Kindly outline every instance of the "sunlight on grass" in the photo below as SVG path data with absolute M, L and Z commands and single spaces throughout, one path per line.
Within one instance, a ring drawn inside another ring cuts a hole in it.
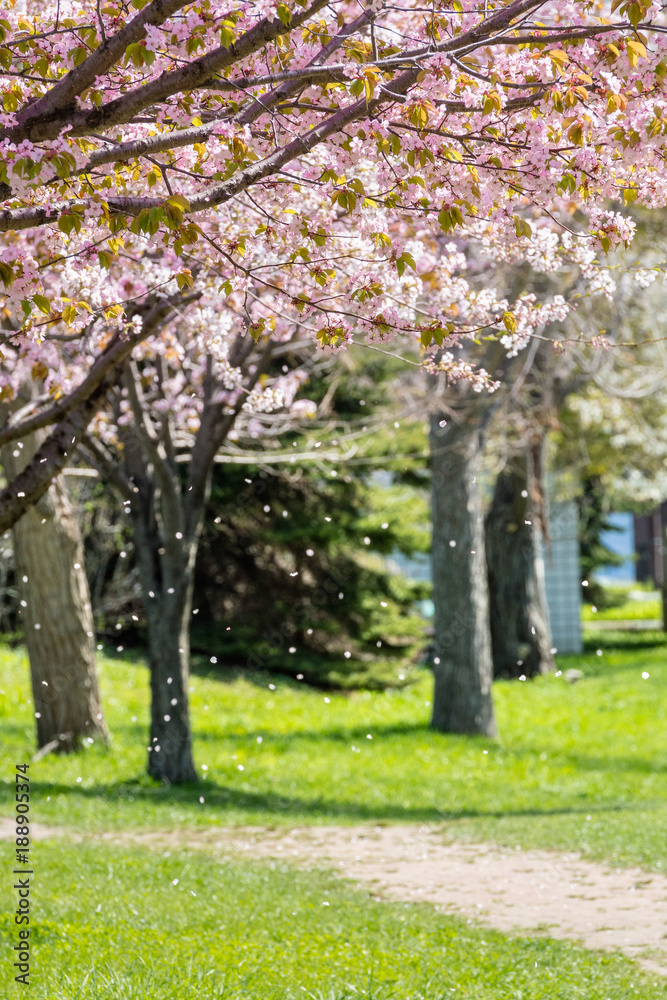
M 98 844 L 77 847 L 42 842 L 36 849 L 40 874 L 39 915 L 35 924 L 31 996 L 40 1000 L 242 1000 L 291 1000 L 306 997 L 322 1000 L 443 1000 L 444 996 L 478 1000 L 665 1000 L 667 981 L 642 972 L 628 960 L 540 937 L 510 937 L 440 913 L 428 904 L 379 903 L 327 872 L 294 870 L 279 862 L 234 862 L 183 851 L 157 853 Z M 5 949 L 12 944 L 14 929 L 9 914 L 0 917 L 0 937 Z M 25 994 L 14 983 L 4 995 L 10 1000 Z
M 447 836 L 487 837 L 514 844 L 577 847 L 595 856 L 661 868 L 665 866 L 664 828 L 667 817 L 667 742 L 664 738 L 667 692 L 664 645 L 647 646 L 641 636 L 627 649 L 605 648 L 578 658 L 564 658 L 559 666 L 580 668 L 586 677 L 575 685 L 553 676 L 526 683 L 497 683 L 495 694 L 500 733 L 499 741 L 442 735 L 428 729 L 432 680 L 426 670 L 411 688 L 386 692 L 322 693 L 281 678 L 238 676 L 227 682 L 210 675 L 191 679 L 196 762 L 203 777 L 199 787 L 165 789 L 144 778 L 148 704 L 147 673 L 143 664 L 101 656 L 100 667 L 103 698 L 114 742 L 109 750 L 96 746 L 72 758 L 49 757 L 31 766 L 34 820 L 88 829 L 173 827 L 180 825 L 446 821 Z M 12 762 L 29 759 L 33 744 L 33 725 L 25 654 L 5 649 L 0 657 L 4 772 L 9 779 Z M 2 787 L 5 813 L 9 786 L 6 778 Z
M 662 603 L 657 599 L 650 600 L 636 600 L 628 601 L 613 607 L 593 609 L 592 605 L 588 604 L 582 605 L 582 620 L 587 622 L 602 621 L 623 621 L 646 620 L 660 621 L 662 617 Z

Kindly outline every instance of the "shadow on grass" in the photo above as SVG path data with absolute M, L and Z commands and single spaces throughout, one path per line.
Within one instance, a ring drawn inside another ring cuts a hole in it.
M 538 762 L 545 745 L 515 747 L 510 744 L 501 745 L 494 740 L 483 736 L 465 736 L 439 732 L 422 723 L 402 723 L 382 726 L 370 725 L 325 730 L 303 730 L 280 734 L 271 729 L 259 728 L 238 733 L 218 732 L 196 733 L 196 744 L 218 741 L 240 748 L 246 747 L 261 736 L 263 750 L 290 748 L 299 742 L 328 745 L 365 744 L 367 735 L 371 734 L 376 744 L 381 746 L 383 741 L 415 736 L 428 737 L 430 750 L 441 748 L 444 755 L 460 751 L 465 754 L 488 749 L 492 760 L 494 756 L 501 756 L 504 762 L 514 759 L 529 759 Z M 633 757 L 612 755 L 605 757 L 551 750 L 548 759 L 549 767 L 571 767 L 583 771 L 629 771 L 661 773 L 667 771 L 667 760 L 656 761 L 642 756 Z
M 610 630 L 601 630 L 592 635 L 584 633 L 583 642 L 583 649 L 584 655 L 595 655 L 598 649 L 606 650 L 612 652 L 623 650 L 647 650 L 667 646 L 667 633 L 660 630 L 640 630 L 636 631 L 608 629 Z M 558 659 L 567 660 L 571 657 L 564 656 Z
M 160 803 L 166 810 L 178 805 L 191 805 L 201 812 L 200 797 L 204 789 L 206 797 L 206 812 L 210 815 L 212 810 L 220 810 L 223 823 L 225 810 L 264 815 L 271 813 L 285 817 L 291 814 L 296 821 L 311 818 L 346 820 L 356 822 L 373 821 L 398 822 L 451 821 L 480 818 L 552 817 L 597 813 L 622 813 L 637 810 L 636 803 L 606 803 L 559 806 L 548 808 L 486 809 L 439 809 L 434 807 L 410 808 L 388 802 L 378 805 L 361 802 L 339 802 L 321 799 L 296 798 L 267 793 L 245 791 L 208 781 L 197 785 L 170 786 L 147 784 L 146 779 L 87 787 L 45 782 L 31 782 L 32 791 L 37 802 L 41 796 L 75 796 L 79 798 L 120 804 L 129 800 L 154 805 Z M 0 805 L 5 809 L 13 799 L 14 786 L 4 782 L 0 784 Z M 642 804 L 642 809 L 651 810 L 651 804 Z
M 653 757 L 639 756 L 635 757 L 612 755 L 605 757 L 589 755 L 584 753 L 570 753 L 558 750 L 550 750 L 547 760 L 542 760 L 540 754 L 546 749 L 541 744 L 536 747 L 503 748 L 507 759 L 520 759 L 532 761 L 539 765 L 551 768 L 572 768 L 577 772 L 613 772 L 620 775 L 626 772 L 658 775 L 667 772 L 667 755 L 663 755 L 657 763 Z
M 270 681 L 297 690 L 332 691 L 343 695 L 366 691 L 400 690 L 411 686 L 419 675 L 417 670 L 403 662 L 407 654 L 404 649 L 395 649 L 393 657 L 389 652 L 375 663 L 386 663 L 386 669 L 377 675 L 365 664 L 332 654 L 328 657 L 291 659 L 289 665 L 278 660 L 256 668 L 238 665 L 221 657 L 215 665 L 211 663 L 210 656 L 193 645 L 189 663 L 190 676 L 223 684 L 230 684 L 240 680 L 260 689 L 265 689 Z M 121 649 L 105 644 L 104 655 L 107 660 L 128 663 L 148 670 L 148 651 L 145 645 L 138 643 L 129 646 L 122 645 Z M 394 673 L 399 662 L 409 675 L 401 682 Z M 298 673 L 302 673 L 303 681 L 295 679 Z M 119 636 L 125 643 L 128 639 L 119 632 Z
M 393 743 L 392 749 L 403 749 L 407 754 L 415 746 L 409 741 L 415 737 L 427 738 L 429 751 L 441 749 L 444 756 L 459 753 L 464 757 L 487 749 L 491 755 L 489 759 L 501 758 L 503 763 L 514 760 L 530 760 L 543 763 L 539 754 L 548 749 L 548 768 L 568 767 L 583 772 L 633 772 L 645 774 L 667 772 L 667 759 L 656 760 L 645 756 L 596 756 L 546 747 L 542 744 L 514 746 L 510 743 L 501 744 L 494 740 L 480 735 L 462 735 L 438 732 L 424 722 L 384 724 L 371 724 L 327 729 L 306 729 L 281 733 L 265 726 L 233 732 L 221 728 L 193 732 L 195 748 L 217 743 L 232 750 L 253 747 L 259 737 L 264 751 L 304 753 L 304 743 L 318 747 L 317 757 L 326 757 L 331 750 L 355 745 L 366 746 L 369 733 L 377 747 Z M 142 743 L 135 726 L 116 725 L 112 735 L 121 745 L 141 747 Z M 25 736 L 25 727 L 15 723 L 4 723 L 5 743 L 22 742 Z M 97 744 L 95 751 L 113 755 L 113 745 L 105 748 Z M 73 756 L 58 758 L 64 761 L 77 758 Z
M 465 747 L 491 747 L 497 745 L 494 740 L 481 736 L 463 736 L 441 733 L 430 728 L 428 724 L 423 722 L 380 725 L 369 723 L 363 725 L 325 729 L 309 729 L 297 730 L 281 733 L 269 728 L 256 728 L 234 732 L 224 730 L 195 732 L 194 737 L 196 743 L 204 743 L 214 741 L 237 744 L 253 743 L 261 736 L 264 747 L 302 741 L 326 744 L 366 740 L 369 734 L 375 739 L 385 739 L 395 737 L 408 737 L 419 734 L 441 741 L 449 747 L 455 744 Z

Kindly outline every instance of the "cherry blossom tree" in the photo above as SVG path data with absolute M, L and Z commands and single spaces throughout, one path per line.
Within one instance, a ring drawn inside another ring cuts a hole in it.
M 197 376 L 196 448 L 207 458 L 232 414 L 262 401 L 256 382 L 266 346 L 308 335 L 324 350 L 338 351 L 358 337 L 375 349 L 397 350 L 404 339 L 420 343 L 426 369 L 483 391 L 493 380 L 456 352 L 467 341 L 488 336 L 513 355 L 545 324 L 572 308 L 557 296 L 543 302 L 523 292 L 512 299 L 467 281 L 460 241 L 475 241 L 492 260 L 553 270 L 573 265 L 592 291 L 605 286 L 604 253 L 631 241 L 635 225 L 619 208 L 636 200 L 653 209 L 666 201 L 664 133 L 667 127 L 667 27 L 661 5 L 644 0 L 617 0 L 601 10 L 582 0 L 442 3 L 242 0 L 225 6 L 214 0 L 110 0 L 95 7 L 70 0 L 38 0 L 29 7 L 9 0 L 0 16 L 0 74 L 3 89 L 0 122 L 0 278 L 6 319 L 0 392 L 9 400 L 26 376 L 41 379 L 45 392 L 0 429 L 0 445 L 43 427 L 54 427 L 27 467 L 0 494 L 0 531 L 12 525 L 46 490 L 112 396 L 122 383 L 143 446 L 169 450 L 158 421 L 134 397 L 143 349 L 163 355 L 149 340 L 165 336 L 177 319 L 221 384 Z M 197 342 L 195 316 L 206 317 L 212 339 Z M 197 487 L 198 500 L 206 494 L 206 475 Z M 198 512 L 189 521 L 195 539 Z
M 90 325 L 85 336 L 58 341 L 52 369 L 45 362 L 47 391 L 72 396 L 71 384 L 82 385 L 113 344 L 130 345 L 116 365 L 117 378 L 97 403 L 97 411 L 76 443 L 122 498 L 132 529 L 147 617 L 152 700 L 149 774 L 171 782 L 195 781 L 188 708 L 189 637 L 194 569 L 214 458 L 241 415 L 294 408 L 296 417 L 309 411 L 306 401 L 292 403 L 304 376 L 298 365 L 283 365 L 271 376 L 265 371 L 270 360 L 281 354 L 292 357 L 294 344 L 288 330 L 276 333 L 282 344 L 270 337 L 254 338 L 243 318 L 235 315 L 225 300 L 221 310 L 215 284 L 200 277 L 196 294 L 179 295 L 171 253 L 134 258 L 130 271 L 115 267 L 110 277 L 119 287 L 130 285 L 138 304 L 124 335 L 109 330 L 109 321 Z M 13 363 L 7 367 L 9 389 L 26 377 L 35 363 L 27 352 L 8 347 Z M 166 285 L 167 294 L 152 306 L 155 285 Z M 88 272 L 81 271 L 76 295 L 83 295 Z
M 520 344 L 530 331 L 530 310 L 504 302 L 475 300 L 473 309 L 460 310 L 460 296 L 449 282 L 425 315 L 415 316 L 395 279 L 416 265 L 409 243 L 424 230 L 476 236 L 506 258 L 576 258 L 590 273 L 596 252 L 632 238 L 632 223 L 605 207 L 608 198 L 664 202 L 663 104 L 665 68 L 662 8 L 643 0 L 614 3 L 609 19 L 596 16 L 588 4 L 516 0 L 509 4 L 435 4 L 427 11 L 410 3 L 237 3 L 231 7 L 171 0 L 110 2 L 91 15 L 87 5 L 42 0 L 27 17 L 21 4 L 9 3 L 0 24 L 4 111 L 0 139 L 3 157 L 0 273 L 9 307 L 25 318 L 21 331 L 35 340 L 63 321 L 74 335 L 89 324 L 90 301 L 71 295 L 71 271 L 78 266 L 100 275 L 122 254 L 129 233 L 153 248 L 171 247 L 187 269 L 194 258 L 220 277 L 220 294 L 252 296 L 252 286 L 270 292 L 263 303 L 263 322 L 297 307 L 304 325 L 323 345 L 342 346 L 355 331 L 383 340 L 398 331 L 418 334 L 426 348 L 454 344 L 463 336 L 500 327 Z M 587 211 L 586 225 L 554 230 L 554 214 L 569 217 L 575 207 Z M 101 302 L 103 313 L 123 307 L 115 298 Z M 60 275 L 60 294 L 54 293 L 53 271 Z
M 356 331 L 381 340 L 396 332 L 418 333 L 425 348 L 454 344 L 465 335 L 501 328 L 519 344 L 530 333 L 531 311 L 525 305 L 477 299 L 464 311 L 450 281 L 426 314 L 415 316 L 396 279 L 416 265 L 410 243 L 423 232 L 454 232 L 483 241 L 496 255 L 512 260 L 576 259 L 591 276 L 596 253 L 631 239 L 633 223 L 607 207 L 608 199 L 664 203 L 664 19 L 660 5 L 628 0 L 599 17 L 588 3 L 435 4 L 428 10 L 407 2 L 395 4 L 239 2 L 233 6 L 165 0 L 107 3 L 91 15 L 86 5 L 43 1 L 26 16 L 21 4 L 10 3 L 2 21 L 1 71 L 5 82 L 0 148 L 3 156 L 1 231 L 6 233 L 0 271 L 8 302 L 35 339 L 62 321 L 76 334 L 89 323 L 89 301 L 71 296 L 68 262 L 99 274 L 122 254 L 129 233 L 153 249 L 171 247 L 187 269 L 194 258 L 219 275 L 221 296 L 265 289 L 264 320 L 297 307 L 304 325 L 324 346 L 342 346 Z M 563 227 L 576 208 L 586 216 Z M 62 286 L 54 302 L 53 269 Z M 107 298 L 105 311 L 122 306 Z
M 173 784 L 196 780 L 188 705 L 190 630 L 195 567 L 215 456 L 241 416 L 264 410 L 290 409 L 303 374 L 298 370 L 266 380 L 266 368 L 278 346 L 270 339 L 258 347 L 250 334 L 243 330 L 221 354 L 210 327 L 215 318 L 203 309 L 180 315 L 176 321 L 164 325 L 125 366 L 118 386 L 111 391 L 109 407 L 101 412 L 89 434 L 83 437 L 83 451 L 123 499 L 132 530 L 147 621 L 151 686 L 151 716 L 148 773 Z M 303 411 L 297 403 L 293 405 L 297 415 Z

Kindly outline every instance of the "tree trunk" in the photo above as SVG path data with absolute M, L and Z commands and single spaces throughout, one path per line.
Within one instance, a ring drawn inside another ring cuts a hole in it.
M 140 368 L 133 360 L 126 363 L 122 385 L 133 412 L 134 424 L 121 429 L 123 473 L 110 466 L 111 477 L 120 487 L 128 503 L 147 617 L 152 701 L 148 774 L 167 783 L 181 784 L 198 780 L 193 759 L 188 701 L 189 669 L 189 639 L 195 564 L 211 482 L 211 472 L 215 456 L 270 358 L 271 340 L 250 369 L 232 407 L 218 398 L 213 359 L 208 357 L 203 388 L 204 403 L 188 469 L 187 486 L 184 490 L 174 443 L 175 430 L 167 412 L 157 420 L 145 399 Z M 249 357 L 256 343 L 245 331 L 236 338 L 229 353 L 229 364 L 240 367 Z M 168 374 L 166 364 L 158 351 L 157 370 L 160 393 Z M 117 422 L 122 414 L 120 392 L 110 398 Z
M 193 758 L 189 711 L 189 633 L 192 583 L 186 587 L 187 593 L 168 594 L 149 608 L 148 620 L 151 693 L 151 717 L 148 772 L 154 778 L 175 784 L 198 781 Z
M 433 728 L 445 732 L 494 736 L 496 731 L 491 692 L 492 668 L 488 612 L 488 598 L 482 508 L 477 480 L 481 446 L 481 431 L 476 406 L 472 405 L 468 410 L 448 417 L 446 427 L 441 427 L 443 413 L 432 415 L 430 433 L 432 482 L 432 556 L 434 619 L 434 667 L 435 683 L 432 723 Z
M 85 737 L 107 739 L 107 733 L 101 707 L 97 678 L 92 610 L 84 563 L 83 545 L 78 522 L 67 493 L 64 477 L 59 476 L 44 496 L 15 523 L 12 530 L 22 619 L 30 662 L 38 747 L 68 752 L 77 748 Z M 18 474 L 33 457 L 38 447 L 35 434 L 3 449 L 3 462 L 8 479 Z
M 151 718 L 147 769 L 150 776 L 171 784 L 180 784 L 197 781 L 193 755 L 189 711 L 189 638 L 195 561 L 198 539 L 189 544 L 172 537 L 164 544 L 155 519 L 152 490 L 143 482 L 144 491 L 130 506 L 130 517 L 137 556 L 148 627 L 149 659 L 151 694 Z M 128 451 L 132 442 L 128 438 Z
M 539 549 L 539 500 L 534 494 L 538 484 L 531 455 L 525 452 L 513 459 L 497 478 L 492 503 L 487 515 L 485 528 L 490 604 L 490 622 L 494 676 L 507 678 L 530 677 L 546 673 L 555 668 L 545 591 L 543 563 Z

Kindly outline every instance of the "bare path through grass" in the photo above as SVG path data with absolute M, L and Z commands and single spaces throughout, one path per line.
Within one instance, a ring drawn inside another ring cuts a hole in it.
M 205 836 L 209 846 L 242 852 L 251 856 L 272 856 L 298 863 L 330 863 L 343 875 L 368 884 L 377 897 L 414 901 L 427 901 L 503 931 L 542 932 L 552 937 L 579 939 L 588 948 L 619 949 L 651 971 L 667 975 L 667 877 L 634 868 L 614 869 L 584 859 L 571 852 L 512 850 L 485 843 L 445 843 L 437 827 L 393 826 L 307 827 L 289 831 L 257 829 L 227 830 Z
M 368 825 L 352 827 L 224 828 L 141 833 L 130 832 L 81 835 L 78 839 L 97 839 L 125 845 L 132 843 L 155 849 L 188 847 L 227 857 L 239 856 L 277 858 L 299 865 L 325 865 L 334 867 L 340 874 L 367 885 L 374 896 L 394 900 L 427 901 L 448 912 L 457 913 L 499 930 L 546 934 L 552 937 L 576 939 L 588 948 L 620 950 L 652 972 L 667 975 L 667 877 L 635 868 L 613 868 L 583 859 L 575 853 L 510 849 L 484 843 L 446 843 L 438 826 Z M 64 828 L 42 828 L 36 823 L 31 829 L 35 838 L 72 833 Z M 0 837 L 13 836 L 12 822 L 1 819 Z

